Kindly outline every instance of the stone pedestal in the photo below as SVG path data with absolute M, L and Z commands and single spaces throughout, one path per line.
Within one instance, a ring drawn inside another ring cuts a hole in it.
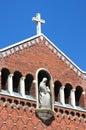
M 38 117 L 39 118 L 44 122 L 45 122 L 48 121 L 46 122 L 52 121 L 53 118 L 54 120 L 54 112 L 52 110 L 48 109 L 44 108 L 46 109 L 36 109 L 36 114 Z

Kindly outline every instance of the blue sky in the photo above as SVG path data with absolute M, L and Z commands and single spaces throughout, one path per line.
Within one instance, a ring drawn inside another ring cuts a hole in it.
M 33 21 L 32 23 L 32 17 L 34 17 L 38 12 L 41 13 L 41 17 L 47 22 L 43 25 L 42 26 L 42 33 L 46 36 L 61 50 L 78 66 L 83 70 L 86 71 L 86 0 L 13 0 L 15 1 L 9 0 L 0 0 L 0 48 L 3 48 L 13 44 L 17 42 L 33 36 L 36 35 L 36 25 Z

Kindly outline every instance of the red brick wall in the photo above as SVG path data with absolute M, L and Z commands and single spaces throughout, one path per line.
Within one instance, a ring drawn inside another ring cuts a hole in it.
M 84 89 L 85 89 L 85 85 L 86 83 L 83 78 L 78 76 L 74 71 L 67 66 L 66 63 L 61 60 L 61 58 L 58 58 L 56 54 L 55 54 L 43 43 L 44 41 L 40 42 L 42 43 L 38 43 L 34 45 L 29 48 L 24 49 L 6 57 L 2 59 L 2 63 L 3 63 L 0 67 L 1 68 L 5 67 L 9 69 L 10 73 L 14 73 L 15 71 L 19 71 L 21 72 L 23 76 L 25 76 L 29 73 L 33 75 L 35 80 L 36 78 L 36 73 L 38 69 L 43 68 L 47 69 L 50 73 L 51 74 L 53 79 L 53 83 L 57 80 L 58 80 L 65 86 L 66 83 L 70 83 L 74 89 L 75 87 L 79 85 L 80 86 Z M 15 106 L 13 109 L 10 104 L 6 107 L 3 106 L 3 102 L 1 103 L 0 104 L 0 129 L 3 130 L 26 130 L 42 130 L 40 129 L 47 130 L 76 130 L 85 130 L 86 128 L 85 120 L 84 117 L 81 121 L 79 117 L 75 119 L 73 115 L 69 120 L 67 113 L 65 117 L 64 117 L 61 112 L 59 116 L 56 112 L 54 116 L 55 118 L 50 125 L 47 125 L 37 118 L 35 114 L 35 109 L 34 107 L 32 111 L 30 107 L 28 107 L 25 112 L 24 108 L 23 110 L 24 106 L 19 109 Z M 82 96 L 80 100 L 82 105 L 86 107 L 85 98 L 86 100 L 86 94 L 83 96 Z M 36 89 L 32 89 L 36 86 L 35 85 L 31 85 L 34 87 L 31 89 L 33 94 L 36 94 Z M 15 99 L 19 101 L 18 102 L 20 105 L 20 99 Z M 85 102 L 83 103 L 82 104 L 82 99 Z M 65 113 L 65 109 L 63 107 L 63 109 Z M 75 109 L 70 111 L 74 111 L 75 113 Z M 14 99 L 12 99 L 12 103 L 14 100 Z M 82 115 L 81 111 L 80 114 Z M 7 100 L 8 96 L 6 99 Z M 28 101 L 23 101 L 26 102 Z
M 43 43 L 45 41 L 40 42 L 42 43 L 38 43 L 34 45 L 29 48 L 24 49 L 4 58 L 3 59 L 3 67 L 5 67 L 9 69 L 10 73 L 14 73 L 16 71 L 20 71 L 24 77 L 25 76 L 27 75 L 25 74 L 31 73 L 34 77 L 35 80 L 37 70 L 40 68 L 44 68 L 48 70 L 52 76 L 53 78 L 53 83 L 57 80 L 59 80 L 62 84 L 63 85 L 65 86 L 66 83 L 70 83 L 74 89 L 75 88 L 79 85 L 80 86 L 84 89 L 85 87 L 86 82 L 81 78 L 83 77 L 79 77 L 76 73 L 75 74 L 73 70 L 69 68 L 69 66 L 65 65 L 67 64 L 60 59 L 62 58 L 58 58 L 57 55 L 56 55 Z
M 35 111 L 36 108 L 34 106 L 35 102 L 33 102 L 15 98 L 12 98 L 11 97 L 1 95 L 0 98 L 1 99 L 2 97 L 5 98 L 5 101 L 0 103 L 0 130 L 42 130 L 40 129 L 45 130 L 85 130 L 86 128 L 86 113 L 78 111 L 75 111 L 71 109 L 63 108 L 62 108 L 55 106 L 54 118 L 49 124 L 48 122 L 44 123 L 36 116 Z M 11 104 L 15 101 L 13 100 L 18 100 L 18 104 L 13 105 Z M 24 102 L 24 106 L 23 104 L 20 108 L 18 107 L 21 102 Z M 11 98 L 12 101 L 12 102 L 7 104 L 8 99 L 9 99 Z M 28 102 L 30 105 L 25 108 L 25 107 Z
M 46 68 L 51 74 L 53 78 L 53 81 L 58 80 L 64 85 L 67 83 L 70 83 L 73 87 L 74 88 L 79 85 L 83 87 L 84 89 L 86 82 L 80 77 L 71 69 L 60 59 L 47 47 L 41 42 L 41 43 L 36 44 L 33 46 L 32 46 L 29 48 L 24 49 L 18 52 L 16 52 L 13 54 L 7 57 L 3 58 L 4 67 L 7 67 L 10 71 L 12 73 L 17 70 L 21 72 L 23 75 L 24 76 L 28 73 L 32 73 L 35 78 L 36 71 L 40 68 Z

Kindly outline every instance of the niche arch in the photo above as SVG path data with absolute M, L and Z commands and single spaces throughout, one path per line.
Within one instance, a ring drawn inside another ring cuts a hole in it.
M 84 89 L 80 86 L 78 86 L 76 87 L 75 96 L 76 106 L 81 106 L 80 100 L 83 90 Z
M 60 102 L 59 95 L 60 88 L 62 87 L 62 83 L 58 80 L 57 79 L 54 83 L 54 94 L 55 100 L 56 102 Z
M 26 75 L 25 82 L 25 94 L 28 95 L 32 95 L 31 92 L 32 83 L 34 79 L 33 75 L 29 73 L 29 74 Z
M 19 93 L 20 91 L 20 79 L 22 76 L 21 72 L 17 71 L 14 72 L 13 81 L 13 92 Z
M 41 108 L 40 107 L 40 103 L 39 98 L 40 100 L 40 96 L 39 92 L 40 94 L 39 90 L 40 91 L 39 87 L 41 82 L 42 82 L 43 78 L 47 78 L 46 85 L 47 86 L 49 87 L 50 91 L 50 96 L 51 108 L 50 108 L 53 112 L 54 108 L 54 101 L 53 92 L 53 88 L 54 86 L 52 84 L 52 77 L 50 73 L 47 69 L 43 68 L 41 68 L 37 70 L 36 75 L 36 90 L 37 104 L 37 109 Z M 46 109 L 46 108 L 45 107 L 45 109 Z
M 10 73 L 9 69 L 5 68 L 2 68 L 1 73 L 1 89 L 6 90 L 8 89 L 8 85 L 7 80 L 8 80 L 8 76 Z
M 65 93 L 64 97 L 65 95 L 65 104 L 70 104 L 70 94 L 72 89 L 72 85 L 70 83 L 66 83 L 64 90 L 64 95 Z

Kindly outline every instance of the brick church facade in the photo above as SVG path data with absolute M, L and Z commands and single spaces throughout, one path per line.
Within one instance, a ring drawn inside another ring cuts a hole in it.
M 82 71 L 60 50 L 44 35 L 38 31 L 37 35 L 25 40 L 8 47 L 1 50 L 0 53 L 0 108 L 0 130 L 54 130 L 86 130 L 86 87 L 85 89 L 86 83 L 86 73 Z M 49 85 L 50 95 L 50 102 L 52 107 L 48 108 L 44 107 L 46 108 L 41 109 L 39 104 L 39 85 L 43 77 L 46 77 L 48 80 L 47 85 Z M 52 118 L 49 118 L 50 114 L 52 115 Z M 42 110 L 42 113 L 40 113 L 40 110 Z M 39 116 L 37 115 L 39 112 Z

